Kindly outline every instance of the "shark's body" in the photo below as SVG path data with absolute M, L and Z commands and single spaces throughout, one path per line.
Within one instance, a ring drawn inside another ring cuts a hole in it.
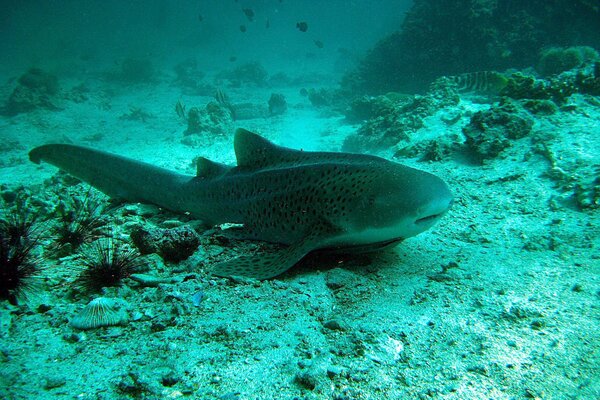
M 234 144 L 238 166 L 232 167 L 199 158 L 197 176 L 184 175 L 120 156 L 79 146 L 54 144 L 38 147 L 29 152 L 32 162 L 46 161 L 87 182 L 110 196 L 134 202 L 152 203 L 176 212 L 186 212 L 210 224 L 233 223 L 243 224 L 247 238 L 283 244 L 282 250 L 243 256 L 214 266 L 213 273 L 220 276 L 244 275 L 264 280 L 281 274 L 313 250 L 348 248 L 371 250 L 398 243 L 431 227 L 451 206 L 452 197 L 445 183 L 434 175 L 373 156 L 343 153 L 307 152 L 277 146 L 255 134 L 239 129 L 236 133 Z

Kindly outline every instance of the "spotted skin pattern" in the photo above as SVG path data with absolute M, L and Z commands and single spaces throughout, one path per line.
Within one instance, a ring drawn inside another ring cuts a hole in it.
M 249 131 L 238 129 L 233 142 L 238 166 L 227 166 L 199 157 L 197 176 L 183 175 L 113 154 L 74 145 L 44 145 L 30 151 L 30 159 L 34 162 L 46 161 L 87 182 L 111 196 L 131 201 L 152 203 L 177 212 L 186 212 L 211 224 L 232 223 L 243 224 L 245 238 L 282 244 L 279 250 L 246 255 L 213 265 L 212 272 L 219 276 L 243 276 L 266 279 L 279 275 L 290 268 L 311 251 L 322 249 L 354 248 L 377 249 L 386 244 L 395 243 L 428 229 L 450 208 L 452 197 L 445 183 L 433 175 L 374 156 L 344 153 L 300 151 L 278 146 Z

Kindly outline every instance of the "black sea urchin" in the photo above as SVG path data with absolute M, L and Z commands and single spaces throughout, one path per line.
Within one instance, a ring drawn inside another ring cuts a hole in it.
M 77 279 L 77 284 L 90 291 L 96 292 L 101 290 L 104 287 L 120 286 L 122 279 L 129 277 L 139 269 L 139 255 L 135 250 L 121 247 L 112 239 L 106 238 L 98 240 L 87 247 L 82 255 L 82 264 L 84 268 Z
M 17 304 L 19 299 L 27 298 L 27 294 L 35 288 L 35 283 L 34 278 L 38 270 L 37 259 L 32 255 L 32 251 L 38 241 L 38 237 L 33 234 L 35 229 L 32 219 L 26 218 L 23 214 L 13 213 L 6 219 L 0 220 L 0 299 L 6 299 L 13 304 Z
M 53 249 L 60 255 L 67 255 L 77 250 L 81 245 L 91 242 L 100 236 L 100 229 L 106 224 L 102 217 L 103 207 L 97 199 L 92 198 L 89 193 L 82 199 L 76 198 L 72 198 L 67 202 L 61 202 L 57 208 L 59 216 L 59 224 L 52 229 L 52 234 L 57 238 Z

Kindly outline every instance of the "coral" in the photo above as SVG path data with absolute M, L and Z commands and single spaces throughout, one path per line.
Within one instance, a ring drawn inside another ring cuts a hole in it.
M 217 75 L 217 79 L 225 79 L 230 82 L 231 86 L 238 87 L 245 85 L 253 85 L 261 87 L 266 85 L 268 76 L 267 72 L 261 64 L 257 62 L 252 62 L 241 65 L 232 70 L 222 72 Z
M 568 46 L 586 43 L 600 43 L 600 11 L 583 1 L 559 0 L 549 3 L 543 0 L 520 2 L 512 0 L 474 0 L 466 1 L 444 0 L 416 0 L 404 19 L 401 29 L 380 41 L 366 56 L 357 70 L 348 75 L 341 85 L 353 92 L 375 94 L 384 93 L 391 90 L 407 92 L 422 92 L 432 80 L 440 76 L 456 75 L 468 72 L 527 67 L 535 65 L 539 48 L 559 44 Z
M 556 75 L 561 73 L 581 66 L 585 64 L 593 62 L 599 59 L 598 52 L 592 48 L 587 46 L 567 47 L 569 48 L 552 47 L 544 50 L 541 54 L 536 68 L 538 72 L 544 76 Z
M 198 234 L 188 226 L 184 226 L 170 229 L 165 229 L 155 228 L 150 230 L 140 226 L 132 230 L 131 237 L 134 244 L 142 254 L 157 253 L 166 261 L 177 262 L 184 260 L 191 256 L 196 250 L 200 244 L 200 240 Z
M 466 138 L 466 145 L 475 157 L 481 161 L 492 158 L 497 157 L 500 153 L 511 145 L 511 140 L 515 140 L 523 137 L 529 134 L 533 125 L 533 121 L 522 108 L 517 104 L 506 99 L 497 106 L 493 106 L 489 110 L 477 112 L 473 115 L 469 124 L 463 128 L 463 132 Z
M 102 297 L 98 297 L 85 306 L 78 314 L 71 319 L 70 323 L 73 328 L 81 330 L 86 330 L 109 326 L 121 325 L 128 322 L 129 317 L 126 311 L 124 302 L 116 299 Z
M 285 98 L 283 94 L 272 93 L 269 99 L 268 104 L 269 108 L 269 112 L 271 116 L 280 115 L 284 114 L 287 110 L 287 103 Z
M 61 109 L 55 105 L 57 95 L 59 90 L 58 81 L 55 75 L 51 75 L 38 68 L 31 68 L 18 79 L 18 84 L 12 92 L 4 109 L 4 113 L 11 116 L 32 111 L 41 108 L 43 108 L 55 111 Z
M 542 79 L 538 79 L 530 75 L 525 75 L 519 72 L 511 75 L 508 80 L 507 85 L 500 93 L 503 96 L 507 96 L 513 99 L 523 99 L 552 100 L 559 104 L 563 102 L 570 96 L 578 91 L 578 89 L 573 78 L 569 77 L 554 78 L 548 80 Z
M 233 130 L 233 122 L 232 113 L 228 106 L 215 102 L 209 102 L 203 111 L 197 107 L 190 108 L 187 115 L 187 128 L 183 135 L 199 134 L 224 135 Z
M 140 268 L 139 255 L 135 250 L 125 248 L 118 244 L 115 240 L 109 238 L 105 238 L 92 243 L 83 253 L 82 263 L 83 269 L 76 280 L 77 284 L 90 291 L 98 292 L 104 287 L 120 286 L 123 279 L 130 276 Z
M 541 99 L 543 100 L 526 100 L 522 102 L 523 107 L 527 110 L 533 114 L 540 115 L 550 115 L 554 114 L 558 111 L 558 107 L 553 101 L 549 100 Z
M 410 135 L 424 126 L 424 119 L 444 107 L 458 104 L 459 96 L 449 80 L 434 83 L 426 96 L 416 95 L 400 95 L 396 93 L 391 93 L 373 98 L 363 98 L 358 100 L 360 105 L 360 114 L 347 113 L 347 117 L 354 118 L 368 116 L 369 118 L 358 130 L 356 134 L 347 137 L 343 145 L 343 151 L 357 152 L 377 150 L 391 147 L 402 141 L 409 141 Z
M 600 96 L 600 61 L 595 62 L 591 71 L 579 71 L 575 78 L 576 84 L 578 88 L 581 93 L 589 94 L 595 96 Z

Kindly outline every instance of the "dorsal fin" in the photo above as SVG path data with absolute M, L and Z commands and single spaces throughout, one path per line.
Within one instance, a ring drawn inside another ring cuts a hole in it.
M 232 167 L 216 162 L 212 161 L 204 157 L 198 157 L 196 162 L 197 164 L 197 177 L 208 178 L 219 176 L 228 171 Z
M 253 169 L 259 169 L 268 166 L 275 165 L 284 161 L 291 155 L 289 154 L 297 151 L 278 146 L 258 135 L 242 128 L 238 128 L 236 132 L 234 140 L 234 148 L 238 166 Z

